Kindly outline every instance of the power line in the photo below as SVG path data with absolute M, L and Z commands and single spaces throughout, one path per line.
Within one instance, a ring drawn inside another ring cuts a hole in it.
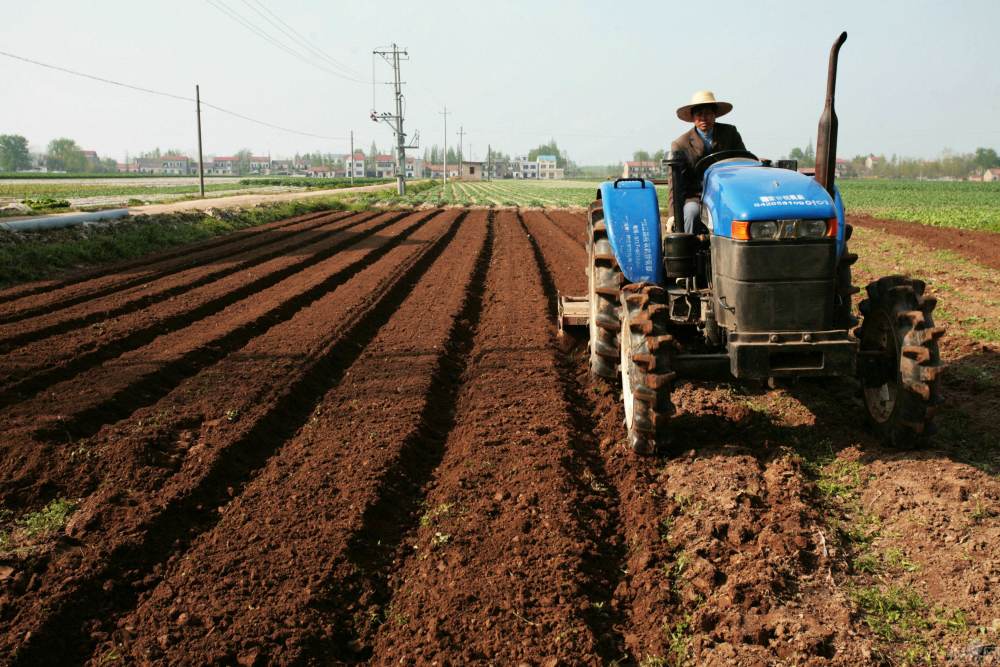
M 196 102 L 195 98 L 175 94 L 135 85 L 122 82 L 46 63 L 0 50 L 0 55 L 45 68 L 108 84 L 149 94 L 166 97 L 187 102 Z M 316 138 L 334 140 L 344 140 L 346 137 L 335 137 L 306 132 L 281 126 L 251 117 L 202 100 L 201 105 L 240 119 L 267 127 L 290 133 Z
M 357 74 L 356 70 L 352 67 L 337 60 L 318 47 L 295 29 L 295 28 L 282 19 L 269 9 L 259 0 L 253 0 L 253 2 L 265 11 L 269 15 L 294 34 L 298 39 L 292 36 L 292 40 L 303 45 L 335 66 L 350 74 Z M 287 31 L 281 30 L 287 35 L 291 36 Z
M 337 77 L 359 83 L 368 84 L 367 80 L 360 79 L 334 70 L 319 64 L 281 42 L 225 4 L 223 0 L 205 0 L 212 6 L 263 39 L 292 56 L 320 70 Z
M 4 51 L 0 51 L 0 55 L 50 69 L 86 78 L 105 83 L 147 93 L 189 102 L 194 101 L 192 98 L 133 85 L 120 82 L 93 75 L 80 72 L 58 66 L 45 63 Z

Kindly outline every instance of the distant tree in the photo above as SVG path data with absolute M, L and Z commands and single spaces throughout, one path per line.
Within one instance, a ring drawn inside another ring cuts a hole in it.
M 58 138 L 51 141 L 48 146 L 46 162 L 47 168 L 54 171 L 83 172 L 87 170 L 87 161 L 82 151 L 73 139 L 65 138 Z
M 539 155 L 554 155 L 557 160 L 557 166 L 561 168 L 565 168 L 566 159 L 560 150 L 555 139 L 551 139 L 549 143 L 541 145 L 529 151 L 528 160 L 532 161 L 536 160 Z
M 811 139 L 808 143 L 806 148 L 803 153 L 802 166 L 809 167 L 815 167 L 815 152 Z
M 162 155 L 161 150 L 157 147 L 152 150 L 140 153 L 140 158 L 159 159 Z
M 104 173 L 117 173 L 118 169 L 117 160 L 110 158 L 106 158 L 101 160 L 98 167 L 99 170 Z
M 458 152 L 452 147 L 447 148 L 447 160 L 448 164 L 456 164 L 456 165 L 460 162 Z
M 650 161 L 650 155 L 647 151 L 643 150 L 638 150 L 633 152 L 633 160 L 635 161 L 646 162 Z
M 995 149 L 979 147 L 975 152 L 974 163 L 976 167 L 983 170 L 1000 167 L 1000 159 Z
M 250 168 L 250 160 L 253 154 L 250 149 L 245 148 L 240 150 L 235 154 L 237 175 L 243 175 L 249 172 Z
M 25 170 L 31 168 L 31 159 L 26 138 L 20 135 L 0 135 L 0 171 L 11 172 Z

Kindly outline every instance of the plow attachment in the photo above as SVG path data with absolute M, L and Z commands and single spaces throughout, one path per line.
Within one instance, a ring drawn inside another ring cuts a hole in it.
M 559 333 L 562 334 L 566 327 L 587 326 L 589 318 L 589 302 L 587 296 L 569 296 L 558 293 L 558 321 Z

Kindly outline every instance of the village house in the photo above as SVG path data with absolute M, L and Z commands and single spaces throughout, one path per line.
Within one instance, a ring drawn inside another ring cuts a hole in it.
M 204 170 L 206 174 L 217 175 L 233 175 L 238 173 L 238 158 L 230 156 L 212 158 L 211 162 L 206 163 Z
M 538 167 L 538 179 L 558 180 L 563 178 L 564 170 L 559 168 L 556 156 L 552 155 L 539 155 L 536 160 Z
M 653 178 L 660 175 L 660 171 L 655 161 L 628 161 L 624 163 L 622 174 L 622 178 Z
M 445 166 L 442 164 L 431 164 L 427 166 L 425 173 L 430 177 L 439 179 L 443 177 Z M 450 178 L 456 178 L 459 174 L 459 165 L 449 163 L 447 166 L 447 176 Z
M 374 175 L 378 178 L 385 178 L 395 176 L 395 159 L 392 155 L 377 155 L 374 161 Z
M 365 177 L 365 157 L 363 152 L 358 151 L 353 154 L 353 159 L 351 159 L 349 155 L 345 163 L 344 171 L 346 176 L 353 176 L 356 178 Z
M 475 181 L 482 180 L 484 175 L 483 162 L 470 162 L 466 161 L 461 163 L 459 177 L 463 180 Z
M 125 169 L 133 173 L 164 175 L 188 175 L 197 171 L 197 163 L 186 156 L 169 154 L 158 157 L 134 158 L 130 169 Z M 118 171 L 122 171 L 120 165 Z
M 257 174 L 266 174 L 271 172 L 271 161 L 270 157 L 263 157 L 253 156 L 249 158 L 249 172 Z
M 309 177 L 320 178 L 332 178 L 337 175 L 334 167 L 330 165 L 317 165 L 306 170 L 306 172 Z
M 515 179 L 537 179 L 539 172 L 539 165 L 537 161 L 529 161 L 527 157 L 521 156 L 514 159 L 512 163 L 512 174 Z
M 984 182 L 989 182 L 1000 181 L 1000 168 L 992 168 L 987 170 L 983 173 L 982 180 Z

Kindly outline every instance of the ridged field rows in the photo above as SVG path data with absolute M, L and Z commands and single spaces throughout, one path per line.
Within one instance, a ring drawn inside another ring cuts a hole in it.
M 572 445 L 581 434 L 563 384 L 549 316 L 549 298 L 527 234 L 514 211 L 501 211 L 497 217 L 494 248 L 480 317 L 454 408 L 454 425 L 445 437 L 441 461 L 431 476 L 424 503 L 424 513 L 414 534 L 405 540 L 390 570 L 388 600 L 375 636 L 371 663 L 385 664 L 407 658 L 422 663 L 445 660 L 458 664 L 489 660 L 505 663 L 563 660 L 573 663 L 599 664 L 620 657 L 622 640 L 608 600 L 620 573 L 607 565 L 606 552 L 615 550 L 601 530 L 607 506 L 592 488 L 599 483 Z
M 80 495 L 73 485 L 82 479 L 79 461 L 66 458 L 67 451 L 90 450 L 86 439 L 95 435 L 104 425 L 126 418 L 140 408 L 152 406 L 181 383 L 241 347 L 261 333 L 293 317 L 300 310 L 351 277 L 367 263 L 388 251 L 421 221 L 419 217 L 403 219 L 402 214 L 385 214 L 331 233 L 303 247 L 294 242 L 288 252 L 249 267 L 168 302 L 138 312 L 122 326 L 108 324 L 121 335 L 104 343 L 100 335 L 63 366 L 66 372 L 44 368 L 44 356 L 31 363 L 43 367 L 44 389 L 0 409 L 0 417 L 6 424 L 7 434 L 1 450 L 4 454 L 0 475 L 18 485 L 13 489 L 3 488 L 5 502 L 17 506 L 18 499 L 10 494 L 40 485 L 52 486 L 58 476 L 68 479 L 65 492 Z M 60 336 L 76 343 L 76 330 Z
M 166 385 L 147 385 L 151 394 L 117 423 L 103 425 L 95 435 L 73 443 L 72 450 L 87 452 L 85 496 L 67 529 L 74 543 L 37 560 L 33 580 L 20 597 L 0 650 L 24 664 L 51 661 L 56 656 L 78 655 L 106 636 L 106 622 L 133 604 L 137 593 L 155 581 L 170 554 L 219 520 L 218 507 L 270 458 L 283 439 L 294 433 L 341 364 L 359 354 L 363 332 L 379 327 L 456 233 L 460 211 L 430 211 L 389 223 L 382 234 L 370 235 L 277 284 L 273 300 L 257 295 L 214 331 L 241 332 L 237 337 L 225 332 L 208 357 L 163 376 Z M 52 458 L 66 458 L 68 443 L 50 442 Z
M 134 659 L 184 662 L 198 656 L 210 662 L 298 662 L 305 659 L 353 661 L 366 653 L 365 636 L 383 612 L 379 603 L 389 559 L 407 524 L 407 514 L 417 514 L 422 481 L 440 457 L 441 432 L 447 432 L 457 368 L 461 363 L 479 311 L 485 274 L 491 256 L 493 230 L 484 211 L 469 213 L 452 241 L 315 408 L 299 432 L 284 445 L 240 495 L 225 506 L 218 524 L 195 541 L 187 552 L 169 562 L 161 582 L 147 594 L 133 612 L 120 620 L 113 640 L 97 650 L 93 659 L 117 651 Z M 291 491 L 276 497 L 276 487 Z

